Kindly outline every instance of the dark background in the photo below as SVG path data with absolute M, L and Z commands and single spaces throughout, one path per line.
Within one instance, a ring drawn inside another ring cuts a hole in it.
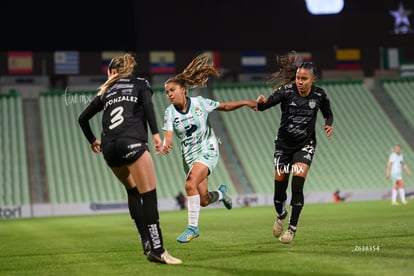
M 235 76 L 242 71 L 240 60 L 242 51 L 253 50 L 264 51 L 268 62 L 266 71 L 275 71 L 274 55 L 288 51 L 310 52 L 313 60 L 321 70 L 335 70 L 337 66 L 336 48 L 358 48 L 361 52 L 360 66 L 365 76 L 374 76 L 376 69 L 381 69 L 384 49 L 389 48 L 399 48 L 403 54 L 404 61 L 414 63 L 414 34 L 396 35 L 392 33 L 394 26 L 394 18 L 388 11 L 398 9 L 399 3 L 403 4 L 405 9 L 414 11 L 414 0 L 344 0 L 345 6 L 340 14 L 314 16 L 307 11 L 305 0 L 274 1 L 268 0 L 220 0 L 198 1 L 185 0 L 173 1 L 143 1 L 121 0 L 108 2 L 82 1 L 66 1 L 44 2 L 3 0 L 0 5 L 3 14 L 0 18 L 0 75 L 8 75 L 7 51 L 33 51 L 33 75 L 51 75 L 53 80 L 63 76 L 54 76 L 53 51 L 80 51 L 80 75 L 101 75 L 101 51 L 128 51 L 135 52 L 138 59 L 138 74 L 151 78 L 149 52 L 159 50 L 174 51 L 176 72 L 181 71 L 198 51 L 220 51 L 222 67 L 230 70 Z M 408 16 L 414 29 L 414 12 Z
M 147 1 L 135 7 L 139 16 L 136 17 L 137 46 L 145 50 L 152 48 L 163 49 L 177 48 L 186 50 L 195 48 L 200 49 L 204 48 L 222 50 L 242 49 L 253 50 L 269 50 L 276 49 L 289 50 L 294 49 L 303 51 L 326 48 L 339 47 L 376 47 L 380 46 L 391 47 L 405 46 L 414 40 L 413 36 L 396 36 L 391 34 L 395 18 L 389 15 L 389 10 L 395 10 L 398 6 L 399 1 L 389 0 L 345 0 L 345 5 L 341 14 L 316 16 L 310 14 L 306 8 L 305 0 L 271 1 L 222 0 L 224 1 L 181 1 L 185 3 L 182 8 L 175 7 L 176 4 L 171 1 L 159 6 L 156 1 Z M 414 9 L 413 1 L 403 1 L 406 9 L 410 6 Z M 149 11 L 155 16 L 150 17 L 145 16 Z
M 176 1 L 132 1 L 122 0 L 106 2 L 84 1 L 58 1 L 50 2 L 28 1 L 13 1 L 5 0 L 0 5 L 4 15 L 0 17 L 1 35 L 0 51 L 17 50 L 45 51 L 62 50 L 96 51 L 103 50 L 130 50 L 135 51 L 168 50 L 180 51 L 209 49 L 226 51 L 239 50 L 290 50 L 307 51 L 325 49 L 336 47 L 407 47 L 413 44 L 414 35 L 391 35 L 394 19 L 388 12 L 396 9 L 401 1 L 407 9 L 414 10 L 414 2 L 407 0 L 345 0 L 345 7 L 341 14 L 333 15 L 314 16 L 307 12 L 305 0 L 274 1 L 262 0 L 248 1 L 244 0 Z M 408 17 L 414 22 L 414 13 Z

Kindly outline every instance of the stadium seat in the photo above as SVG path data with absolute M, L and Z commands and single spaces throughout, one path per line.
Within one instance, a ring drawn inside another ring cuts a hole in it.
M 386 92 L 391 98 L 401 113 L 404 117 L 409 123 L 409 127 L 414 128 L 414 118 L 412 109 L 414 105 L 414 78 L 387 80 L 382 81 L 382 85 Z
M 5 94 L 1 92 L 0 97 L 0 146 L 1 150 L 0 165 L 0 206 L 10 206 L 30 204 L 30 191 L 29 187 L 27 151 L 25 137 L 24 117 L 22 97 L 19 93 L 13 91 Z

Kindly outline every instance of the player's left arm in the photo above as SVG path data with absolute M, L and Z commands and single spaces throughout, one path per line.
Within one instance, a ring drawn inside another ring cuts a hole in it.
M 404 161 L 403 166 L 403 168 L 406 172 L 408 176 L 411 176 L 412 174 L 410 170 Z
M 330 101 L 327 97 L 325 93 L 324 92 L 323 96 L 321 108 L 320 108 L 323 115 L 325 119 L 325 126 L 324 128 L 327 135 L 329 137 L 332 135 L 333 131 L 333 113 L 330 105 Z
M 143 106 L 144 110 L 146 119 L 150 128 L 152 135 L 157 134 L 159 133 L 157 124 L 156 119 L 156 114 L 154 108 L 154 106 L 152 100 L 152 92 L 148 87 L 147 89 L 143 89 L 140 94 L 141 98 L 142 96 Z

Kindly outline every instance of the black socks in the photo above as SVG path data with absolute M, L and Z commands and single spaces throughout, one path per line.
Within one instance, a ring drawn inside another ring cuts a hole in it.
M 128 206 L 130 215 L 133 220 L 140 235 L 141 241 L 144 242 L 145 240 L 149 240 L 149 235 L 147 231 L 144 214 L 144 211 L 142 203 L 141 196 L 138 191 L 136 187 L 131 189 L 127 189 L 128 199 Z
M 286 190 L 288 185 L 288 181 L 280 181 L 274 180 L 274 203 L 275 209 L 278 215 L 281 216 L 285 215 L 284 213 L 286 212 L 285 208 L 285 204 L 287 197 Z M 281 219 L 285 218 L 283 216 L 283 218 L 279 217 Z
M 219 192 L 217 191 L 210 191 L 209 193 L 208 191 L 210 201 L 209 202 L 209 203 L 213 203 L 217 201 L 218 201 L 219 196 Z
M 148 230 L 151 244 L 152 251 L 157 254 L 161 254 L 164 252 L 162 235 L 161 230 L 159 224 L 159 217 L 157 201 L 156 188 L 154 190 L 141 194 L 143 205 L 145 221 L 146 221 L 146 226 Z
M 292 179 L 292 189 L 291 210 L 291 214 L 290 218 L 289 225 L 296 227 L 298 223 L 299 217 L 304 204 L 303 185 L 304 187 L 305 178 L 304 178 L 300 176 L 293 176 Z M 294 230 L 296 229 L 291 229 Z

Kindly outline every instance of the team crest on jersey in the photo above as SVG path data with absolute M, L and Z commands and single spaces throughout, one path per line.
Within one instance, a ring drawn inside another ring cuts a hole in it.
M 313 109 L 316 107 L 316 101 L 312 99 L 309 101 L 309 106 L 312 110 Z
M 198 116 L 202 116 L 202 111 L 199 107 L 195 107 L 195 114 Z

